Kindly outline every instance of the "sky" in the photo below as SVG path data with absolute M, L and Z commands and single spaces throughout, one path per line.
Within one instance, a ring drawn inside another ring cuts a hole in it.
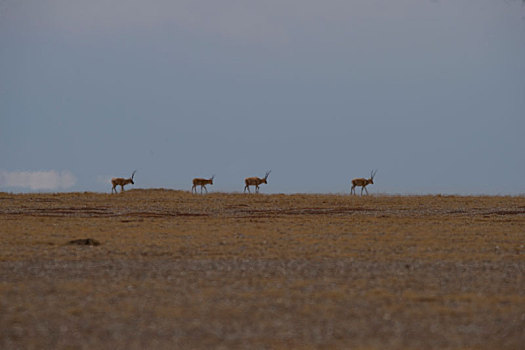
M 190 190 L 192 177 L 216 177 L 210 192 L 242 192 L 245 177 L 262 176 L 272 169 L 267 185 L 261 185 L 261 193 L 349 193 L 351 178 L 368 177 L 372 169 L 378 169 L 370 194 L 454 194 L 525 195 L 525 2 L 518 0 L 240 0 L 23 0 L 0 0 L 0 192 L 111 191 L 110 177 L 128 177 L 137 169 L 134 188 L 159 188 Z

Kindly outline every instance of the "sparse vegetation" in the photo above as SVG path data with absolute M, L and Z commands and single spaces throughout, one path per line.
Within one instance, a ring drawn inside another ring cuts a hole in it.
M 135 189 L 116 195 L 92 193 L 24 194 L 0 194 L 0 349 L 31 348 L 131 348 L 337 348 L 396 349 L 431 348 L 519 349 L 525 342 L 525 238 L 525 197 L 291 195 L 258 195 L 213 193 L 197 197 L 190 192 Z M 74 240 L 88 237 L 101 243 L 97 246 L 68 244 Z

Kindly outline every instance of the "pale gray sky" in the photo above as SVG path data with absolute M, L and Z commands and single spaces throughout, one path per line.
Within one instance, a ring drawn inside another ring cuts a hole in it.
M 135 188 L 159 187 L 190 190 L 192 178 L 216 175 L 213 191 L 242 191 L 244 176 L 261 176 L 272 168 L 269 183 L 261 188 L 263 193 L 322 192 L 349 192 L 350 178 L 367 176 L 372 169 L 379 169 L 370 193 L 524 194 L 525 186 L 525 4 L 519 0 L 325 0 L 226 1 L 119 0 L 0 0 L 0 191 L 111 191 L 107 180 L 113 176 L 128 176 L 137 168 Z

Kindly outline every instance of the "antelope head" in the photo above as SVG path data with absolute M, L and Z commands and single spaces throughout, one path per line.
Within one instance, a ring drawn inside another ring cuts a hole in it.
M 271 169 L 270 171 L 267 171 L 264 178 L 262 179 L 262 183 L 267 184 L 267 179 L 270 173 L 271 173 Z
M 371 171 L 371 173 L 370 177 L 368 181 L 370 184 L 374 184 L 373 180 L 377 172 L 377 170 L 373 170 L 375 171 Z

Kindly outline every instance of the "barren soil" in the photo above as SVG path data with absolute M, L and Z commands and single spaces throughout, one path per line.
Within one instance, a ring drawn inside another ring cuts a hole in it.
M 198 349 L 221 348 L 277 349 L 302 348 L 401 349 L 522 349 L 525 342 L 525 197 L 517 197 L 293 195 L 250 195 L 215 193 L 200 195 L 168 190 L 132 190 L 116 195 L 89 193 L 33 194 L 0 194 L 0 349 Z M 73 240 L 90 238 L 100 245 L 69 244 Z

